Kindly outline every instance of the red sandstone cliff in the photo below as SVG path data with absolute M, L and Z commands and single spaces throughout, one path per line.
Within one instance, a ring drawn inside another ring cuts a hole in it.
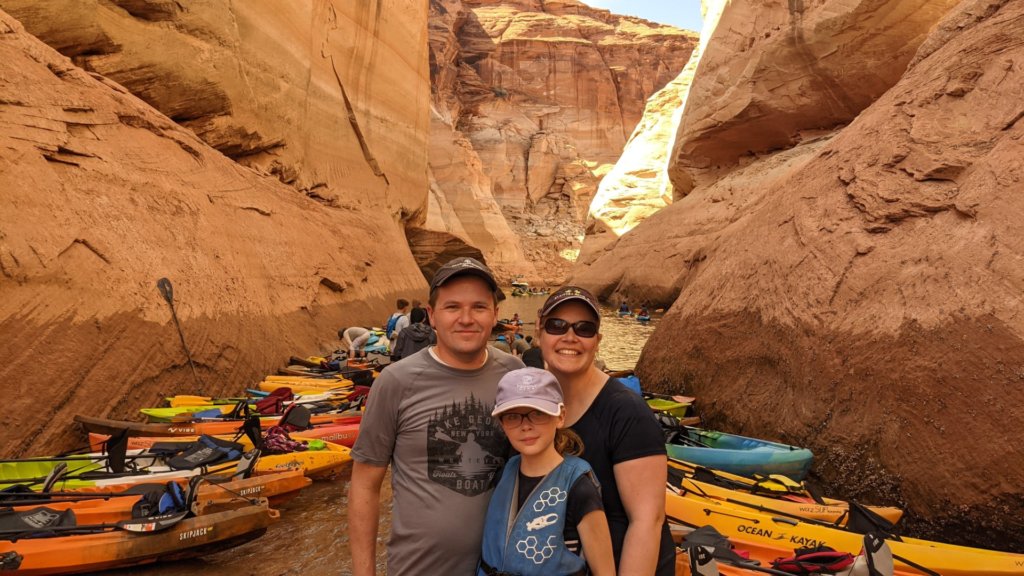
M 431 2 L 430 41 L 433 87 L 430 161 L 433 192 L 449 209 L 441 214 L 428 214 L 427 227 L 465 235 L 500 271 L 558 283 L 564 276 L 579 245 L 590 201 L 602 176 L 617 159 L 629 134 L 642 116 L 644 102 L 682 70 L 696 41 L 693 33 L 589 7 L 577 1 L 435 0 Z
M 426 6 L 416 2 L 346 3 L 320 9 L 274 3 L 199 4 L 118 2 L 4 2 L 0 5 L 22 17 L 36 33 L 74 58 L 70 61 L 27 33 L 13 16 L 0 12 L 0 299 L 0 359 L 7 409 L 0 425 L 0 452 L 9 455 L 46 452 L 77 442 L 69 432 L 74 413 L 131 418 L 138 407 L 157 404 L 164 395 L 196 390 L 165 302 L 154 285 L 161 276 L 173 280 L 178 313 L 207 393 L 236 392 L 278 366 L 288 355 L 332 348 L 340 325 L 378 322 L 394 297 L 426 289 L 406 242 L 402 219 L 420 211 L 426 200 L 426 111 L 427 107 Z
M 1021 42 L 1024 3 L 999 0 L 935 2 L 905 0 L 873 3 L 731 2 L 724 10 L 698 69 L 680 125 L 677 162 L 673 169 L 676 200 L 575 270 L 575 279 L 608 297 L 616 292 L 672 305 L 645 348 L 638 370 L 648 387 L 696 394 L 712 426 L 811 446 L 817 454 L 816 469 L 822 480 L 855 498 L 904 504 L 910 512 L 910 531 L 1020 551 L 1024 533 L 1018 520 L 1024 511 L 1024 435 L 1015 424 L 1024 411 L 1019 388 L 1024 366 L 1024 322 L 1019 313 L 1024 274 L 1024 244 L 1019 233 L 1024 187 L 1024 46 Z

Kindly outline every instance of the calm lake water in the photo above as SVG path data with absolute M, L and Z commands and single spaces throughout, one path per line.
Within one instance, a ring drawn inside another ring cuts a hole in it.
M 346 471 L 333 481 L 318 481 L 281 508 L 281 520 L 271 526 L 266 535 L 245 545 L 201 558 L 109 572 L 104 574 L 143 574 L 147 576 L 190 576 L 197 573 L 210 573 L 226 576 L 267 576 L 313 574 L 351 574 L 347 532 L 347 492 L 351 471 Z M 603 339 L 599 355 L 610 369 L 633 369 L 647 339 L 659 321 L 660 314 L 655 314 L 650 324 L 643 324 L 630 317 L 620 318 L 614 309 L 605 308 L 601 310 Z M 518 312 L 523 322 L 525 334 L 535 334 L 536 313 L 547 296 L 510 297 L 500 304 L 499 317 L 508 318 Z M 378 573 L 384 573 L 384 544 L 390 525 L 390 505 L 382 505 L 381 539 L 378 548 Z M 385 482 L 384 497 L 390 502 L 390 477 Z
M 660 319 L 661 314 L 653 314 L 651 322 L 641 323 L 632 317 L 620 317 L 614 308 L 602 307 L 602 316 L 601 331 L 603 335 L 602 342 L 598 357 L 605 362 L 607 368 L 614 370 L 633 369 L 646 342 Z M 509 297 L 499 305 L 499 316 L 503 318 L 511 318 L 514 313 L 519 313 L 526 334 L 535 334 L 535 323 L 538 311 L 548 296 L 524 296 L 522 297 Z

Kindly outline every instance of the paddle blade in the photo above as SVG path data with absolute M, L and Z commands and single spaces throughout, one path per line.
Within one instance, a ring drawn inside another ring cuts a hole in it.
M 173 305 L 173 288 L 170 280 L 165 277 L 161 278 L 157 281 L 157 288 L 161 293 L 163 297 L 168 303 Z
M 867 569 L 869 576 L 893 576 L 895 568 L 892 552 L 885 540 L 872 533 L 867 533 L 864 538 L 864 552 L 867 562 Z
M 168 403 L 170 407 L 201 406 L 211 404 L 213 401 L 213 397 L 193 395 L 178 395 L 168 399 Z
M 718 576 L 720 574 L 712 553 L 712 548 L 701 546 L 697 546 L 689 549 L 689 557 L 691 574 L 698 576 Z

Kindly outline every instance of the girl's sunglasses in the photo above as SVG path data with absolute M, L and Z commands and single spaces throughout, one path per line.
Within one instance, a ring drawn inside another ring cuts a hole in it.
M 571 327 L 577 337 L 584 338 L 593 338 L 598 332 L 598 325 L 594 322 L 585 320 L 572 323 L 559 318 L 548 318 L 543 325 L 543 330 L 550 335 L 565 335 Z

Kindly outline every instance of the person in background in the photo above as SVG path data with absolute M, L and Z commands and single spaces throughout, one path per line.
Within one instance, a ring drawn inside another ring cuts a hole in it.
M 511 343 L 512 352 L 517 356 L 522 356 L 531 346 L 520 332 L 513 335 L 513 340 Z
M 429 315 L 426 315 L 426 310 L 422 306 L 422 302 L 417 299 L 413 299 L 410 306 L 414 309 L 418 308 L 423 310 L 426 317 L 425 318 L 424 323 L 428 326 L 430 326 L 430 322 Z
M 421 308 L 413 307 L 410 313 L 410 319 L 411 323 L 407 328 L 403 329 L 392 347 L 392 361 L 408 357 L 425 348 L 436 343 L 436 339 L 433 329 L 424 322 L 427 316 L 426 311 Z
M 583 574 L 587 567 L 594 576 L 614 576 L 615 567 L 608 524 L 604 514 L 599 485 L 589 465 L 577 456 L 583 448 L 578 437 L 564 428 L 565 410 L 559 385 L 552 373 L 536 368 L 524 368 L 507 373 L 499 382 L 493 416 L 499 420 L 512 446 L 519 454 L 510 459 L 493 494 L 487 511 L 478 576 L 491 576 L 497 573 L 524 576 L 554 576 Z M 528 542 L 531 538 L 544 544 L 545 553 L 528 556 L 518 549 L 521 542 Z M 544 498 L 554 493 L 558 498 Z
M 533 336 L 529 335 L 524 339 L 531 347 L 523 353 L 521 359 L 528 367 L 544 368 L 544 362 L 541 350 Z
M 503 333 L 498 335 L 492 346 L 497 349 L 510 355 L 512 351 L 509 343 L 507 333 Z
M 339 330 L 339 335 L 342 340 L 342 344 L 343 348 L 347 349 L 350 359 L 354 358 L 365 357 L 366 354 L 364 349 L 372 334 L 370 330 L 366 328 L 356 326 Z
M 409 310 L 409 301 L 402 299 L 397 299 L 396 304 L 398 309 L 392 316 L 394 324 L 390 332 L 386 331 L 386 335 L 390 341 L 395 341 L 403 328 L 407 327 L 410 323 Z M 391 326 L 391 319 L 389 319 L 389 326 Z
M 539 314 L 538 337 L 547 369 L 556 376 L 562 388 L 566 409 L 566 422 L 582 439 L 584 446 L 583 458 L 591 465 L 601 485 L 605 511 L 609 522 L 618 575 L 669 576 L 674 574 L 674 547 L 665 517 L 664 493 L 667 476 L 667 460 L 662 430 L 642 397 L 595 367 L 595 360 L 601 339 L 598 301 L 584 288 L 565 286 L 549 296 Z
M 387 573 L 391 576 L 416 576 L 424 574 L 466 576 L 474 573 L 478 562 L 485 515 L 495 476 L 508 454 L 508 443 L 492 416 L 497 383 L 506 372 L 523 367 L 521 360 L 487 346 L 495 322 L 501 293 L 491 271 L 479 261 L 464 257 L 448 262 L 438 270 L 431 281 L 427 312 L 436 330 L 437 344 L 387 367 L 374 382 L 360 426 L 360 434 L 351 452 L 354 462 L 349 491 L 348 532 L 354 576 L 372 576 L 375 572 L 377 539 L 380 515 L 381 486 L 390 465 L 393 496 L 391 533 L 387 553 Z

